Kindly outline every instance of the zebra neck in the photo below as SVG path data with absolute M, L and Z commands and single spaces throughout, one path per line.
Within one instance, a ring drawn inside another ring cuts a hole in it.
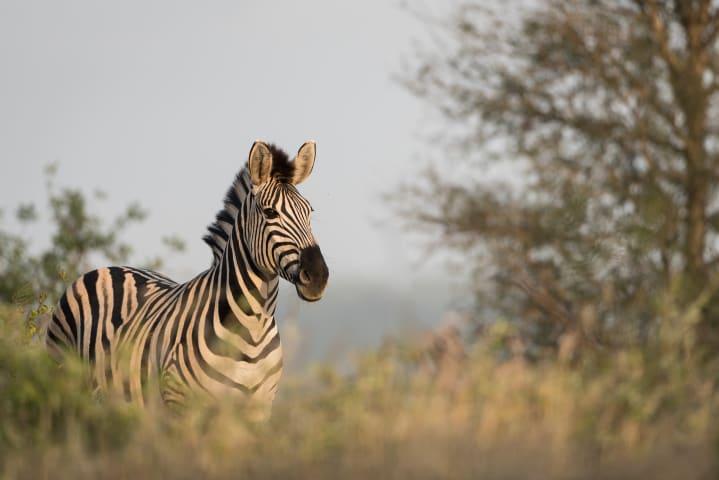
M 219 269 L 219 277 L 223 285 L 222 294 L 230 304 L 236 305 L 245 316 L 258 318 L 274 316 L 279 279 L 277 275 L 268 275 L 260 270 L 254 263 L 240 229 L 233 228 L 220 261 L 212 269 Z M 233 308 L 237 315 L 238 309 Z

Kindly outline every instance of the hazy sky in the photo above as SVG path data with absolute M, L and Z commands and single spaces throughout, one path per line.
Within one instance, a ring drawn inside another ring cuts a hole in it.
M 0 4 L 0 152 L 2 163 L 0 206 L 6 209 L 20 202 L 45 199 L 41 171 L 48 162 L 60 162 L 59 184 L 106 191 L 110 199 L 93 207 L 102 214 L 112 215 L 133 200 L 150 209 L 150 218 L 130 236 L 140 259 L 162 251 L 160 237 L 175 232 L 187 241 L 189 252 L 174 258 L 167 272 L 184 278 L 208 266 L 210 252 L 200 239 L 219 206 L 232 177 L 245 160 L 254 138 L 272 140 L 293 153 L 307 138 L 318 141 L 318 155 L 313 176 L 300 189 L 315 206 L 314 229 L 335 278 L 354 275 L 391 281 L 410 273 L 419 254 L 407 238 L 386 227 L 377 227 L 375 219 L 392 218 L 380 194 L 392 190 L 415 165 L 413 155 L 424 146 L 416 133 L 425 108 L 393 80 L 403 54 L 409 53 L 412 39 L 423 35 L 422 26 L 394 2 L 386 0 L 340 1 L 125 1 L 121 2 L 2 0 Z M 432 275 L 426 267 L 419 275 Z

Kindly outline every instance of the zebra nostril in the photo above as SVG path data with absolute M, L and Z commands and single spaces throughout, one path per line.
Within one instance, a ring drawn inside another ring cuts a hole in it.
M 307 284 L 309 283 L 311 279 L 309 275 L 306 270 L 302 269 L 299 274 L 299 278 L 301 283 L 303 284 Z

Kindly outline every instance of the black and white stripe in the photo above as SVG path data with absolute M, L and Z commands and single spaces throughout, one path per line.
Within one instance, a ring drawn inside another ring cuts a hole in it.
M 315 152 L 314 142 L 305 143 L 292 163 L 277 147 L 255 142 L 247 166 L 238 174 L 205 240 L 213 251 L 213 265 L 186 283 L 179 284 L 155 272 L 131 267 L 109 267 L 88 272 L 73 283 L 61 298 L 47 330 L 46 344 L 52 352 L 68 349 L 75 351 L 92 365 L 95 382 L 101 390 L 115 390 L 143 406 L 157 390 L 166 403 L 182 403 L 188 394 L 205 394 L 210 397 L 241 396 L 266 406 L 272 403 L 282 371 L 282 351 L 278 329 L 274 317 L 280 276 L 295 284 L 301 298 L 314 301 L 320 298 L 327 281 L 327 269 L 310 228 L 311 206 L 294 187 L 311 173 Z

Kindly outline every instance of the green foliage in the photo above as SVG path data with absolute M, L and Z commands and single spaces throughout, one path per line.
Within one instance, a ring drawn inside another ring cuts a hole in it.
M 127 438 L 136 420 L 136 415 L 128 406 L 107 400 L 100 402 L 94 399 L 87 372 L 75 358 L 68 358 L 60 365 L 49 357 L 44 348 L 28 337 L 24 314 L 19 308 L 0 305 L 0 410 L 0 466 L 19 452 L 40 451 L 65 442 L 77 442 L 85 449 L 94 449 L 106 444 L 117 445 Z
M 32 237 L 0 229 L 0 463 L 4 472 L 12 472 L 15 465 L 35 471 L 37 455 L 47 454 L 55 449 L 67 447 L 88 454 L 124 446 L 134 433 L 139 417 L 132 407 L 115 398 L 99 398 L 90 385 L 89 371 L 74 357 L 63 358 L 61 364 L 51 358 L 39 341 L 43 332 L 43 325 L 66 284 L 88 269 L 98 260 L 115 263 L 126 261 L 133 250 L 121 237 L 128 227 L 145 219 L 146 211 L 136 204 L 131 204 L 121 215 L 109 220 L 91 212 L 89 206 L 92 202 L 81 190 L 69 188 L 56 188 L 54 182 L 57 166 L 49 166 L 46 172 L 47 208 L 39 209 L 33 204 L 21 204 L 16 211 L 16 220 L 23 228 L 42 220 L 49 221 L 52 231 L 49 246 L 34 252 Z M 170 250 L 179 251 L 184 248 L 183 241 L 169 235 L 165 243 Z M 103 200 L 104 194 L 96 191 L 95 200 Z M 155 267 L 162 265 L 161 259 L 157 258 L 152 262 Z
M 92 212 L 89 206 L 94 202 L 79 189 L 63 187 L 59 188 L 54 184 L 58 165 L 50 165 L 46 170 L 47 207 L 42 209 L 33 204 L 23 204 L 18 207 L 15 215 L 17 222 L 24 226 L 30 226 L 42 220 L 49 222 L 52 230 L 48 246 L 38 252 L 31 248 L 39 243 L 29 236 L 9 232 L 0 225 L 0 302 L 26 307 L 30 334 L 37 334 L 40 321 L 50 310 L 68 283 L 98 263 L 118 264 L 127 262 L 133 251 L 129 243 L 123 239 L 124 232 L 132 225 L 144 221 L 147 216 L 146 210 L 136 203 L 130 204 L 119 216 L 109 219 Z M 179 252 L 185 249 L 184 242 L 175 236 L 167 236 L 163 242 L 169 251 Z M 151 268 L 160 268 L 163 262 L 159 256 L 145 262 Z M 106 195 L 98 190 L 94 195 L 94 200 L 101 201 Z

